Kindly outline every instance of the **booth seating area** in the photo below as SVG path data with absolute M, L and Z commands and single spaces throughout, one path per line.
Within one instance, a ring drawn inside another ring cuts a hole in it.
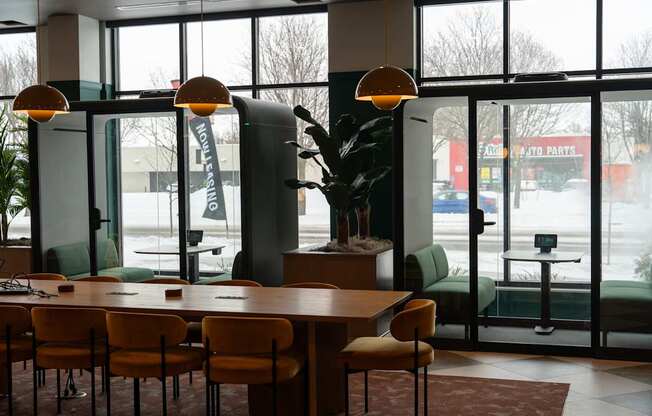
M 407 256 L 405 261 L 406 267 L 406 289 L 415 292 L 416 297 L 432 299 L 438 304 L 438 323 L 463 323 L 468 322 L 468 316 L 470 293 L 469 276 L 449 275 L 449 265 L 444 248 L 438 244 L 434 244 Z M 479 276 L 478 281 L 478 312 L 486 314 L 488 308 L 496 298 L 496 288 L 495 281 L 488 277 Z
M 61 274 L 72 280 L 90 275 L 90 257 L 88 245 L 85 243 L 74 243 L 49 248 L 47 252 L 47 268 L 48 272 Z M 139 282 L 153 278 L 154 274 L 151 269 L 136 267 L 126 267 L 120 266 L 119 259 L 115 244 L 112 239 L 97 241 L 98 263 L 98 275 L 106 275 L 119 277 L 123 282 Z
M 602 281 L 600 286 L 601 318 L 600 324 L 602 333 L 602 342 L 604 346 L 608 346 L 608 332 L 652 332 L 652 316 L 650 312 L 652 308 L 652 282 L 625 280 Z

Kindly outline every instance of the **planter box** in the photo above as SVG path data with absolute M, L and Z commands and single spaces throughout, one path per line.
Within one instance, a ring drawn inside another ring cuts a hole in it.
M 290 251 L 283 254 L 284 278 L 284 284 L 307 282 L 319 282 L 333 284 L 342 289 L 365 290 L 393 290 L 393 249 L 388 249 L 366 254 L 310 251 L 319 246 L 314 246 Z M 349 329 L 349 335 L 353 337 L 379 335 L 387 331 L 392 314 L 390 312 L 373 322 L 352 325 Z
M 4 265 L 0 270 L 0 278 L 8 278 L 17 273 L 32 273 L 32 248 L 29 246 L 8 246 L 6 247 L 0 247 L 0 259 L 5 261 Z

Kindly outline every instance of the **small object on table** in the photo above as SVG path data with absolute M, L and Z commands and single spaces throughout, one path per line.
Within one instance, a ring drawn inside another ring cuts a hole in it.
M 165 292 L 165 297 L 168 298 L 180 298 L 183 296 L 183 292 L 181 288 L 177 288 L 175 289 L 166 289 Z
M 61 293 L 69 293 L 74 292 L 75 288 L 74 285 L 70 284 L 64 284 L 58 286 L 58 292 Z

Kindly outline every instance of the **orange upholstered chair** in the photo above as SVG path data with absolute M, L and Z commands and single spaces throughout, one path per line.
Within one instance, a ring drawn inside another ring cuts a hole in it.
M 284 354 L 293 344 L 293 327 L 287 319 L 273 318 L 231 317 L 207 317 L 202 320 L 206 361 L 206 380 L 207 392 L 206 397 L 207 413 L 219 415 L 219 384 L 272 384 L 272 415 L 277 416 L 277 384 L 290 380 L 300 372 L 302 364 L 290 355 Z M 214 403 L 213 413 L 209 411 Z
M 52 273 L 33 273 L 32 274 L 28 274 L 23 278 L 27 279 L 34 280 L 59 281 L 63 281 L 67 280 L 66 276 L 60 274 Z
M 140 314 L 109 312 L 107 316 L 108 339 L 110 347 L 115 348 L 110 354 L 107 360 L 110 374 L 134 379 L 134 414 L 140 414 L 140 378 L 160 378 L 162 386 L 163 415 L 167 414 L 166 377 L 173 377 L 173 399 L 178 398 L 179 390 L 179 384 L 176 380 L 179 375 L 190 371 L 202 369 L 203 359 L 203 353 L 201 349 L 179 345 L 186 337 L 186 322 L 178 316 L 170 315 Z M 110 411 L 110 400 L 107 400 L 107 411 Z M 109 383 L 107 383 L 107 391 L 110 397 Z
M 285 284 L 281 287 L 288 288 L 301 288 L 324 289 L 339 289 L 339 287 L 328 283 L 316 282 L 302 282 L 298 283 Z
M 13 416 L 12 377 L 12 363 L 28 360 L 32 358 L 32 342 L 31 337 L 25 334 L 31 329 L 31 323 L 29 311 L 26 308 L 18 306 L 0 306 L 0 374 L 2 375 L 1 386 L 6 382 L 6 388 L 8 404 L 8 415 Z
M 190 285 L 189 281 L 177 278 L 155 278 L 147 280 L 146 280 L 140 283 L 151 284 L 167 284 L 186 285 Z
M 235 279 L 229 280 L 220 281 L 209 283 L 206 285 L 215 286 L 231 286 L 254 287 L 262 287 L 262 285 L 256 281 L 241 279 Z
M 96 282 L 118 283 L 122 283 L 122 279 L 118 277 L 114 276 L 86 276 L 88 277 L 83 277 L 75 280 L 75 281 Z
M 405 370 L 414 373 L 415 393 L 414 414 L 418 416 L 418 377 L 419 369 L 423 367 L 424 371 L 424 414 L 427 415 L 427 368 L 434 360 L 434 351 L 432 347 L 421 340 L 435 336 L 435 319 L 436 305 L 432 300 L 418 299 L 407 303 L 404 309 L 393 318 L 390 327 L 391 337 L 363 337 L 355 339 L 340 352 L 338 359 L 344 366 L 345 376 L 345 415 L 349 415 L 348 373 L 363 370 L 365 378 L 365 413 L 368 413 L 368 401 L 367 376 L 369 370 Z
M 60 374 L 60 370 L 68 370 L 68 377 L 72 376 L 72 369 L 89 369 L 91 376 L 91 414 L 95 415 L 95 368 L 104 366 L 105 357 L 106 323 L 106 311 L 102 309 L 56 308 L 34 307 L 31 311 L 34 341 L 37 345 L 33 363 L 34 378 L 36 382 L 36 369 L 57 369 L 57 413 L 61 413 Z M 34 403 L 37 404 L 37 388 L 36 383 L 33 387 Z

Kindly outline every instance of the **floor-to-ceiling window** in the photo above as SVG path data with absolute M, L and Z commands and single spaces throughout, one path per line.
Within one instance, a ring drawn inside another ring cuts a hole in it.
M 312 111 L 316 119 L 328 125 L 328 81 L 327 16 L 323 7 L 302 7 L 290 12 L 267 11 L 225 15 L 208 15 L 204 23 L 203 72 L 227 85 L 233 94 L 283 103 L 291 107 L 302 105 Z M 209 118 L 213 143 L 218 156 L 221 191 L 209 185 L 212 166 L 208 166 L 207 157 L 194 133 L 192 115 L 188 120 L 187 172 L 188 184 L 188 228 L 203 230 L 205 243 L 225 246 L 219 254 L 204 253 L 199 256 L 200 270 L 204 276 L 231 270 L 236 255 L 241 249 L 239 119 L 235 111 L 222 111 Z M 201 25 L 198 16 L 185 16 L 148 22 L 110 22 L 113 42 L 113 77 L 116 98 L 135 98 L 144 90 L 175 89 L 186 79 L 202 75 Z M 305 245 L 330 239 L 330 210 L 323 196 L 317 190 L 298 193 L 299 221 L 299 245 Z M 126 187 L 122 184 L 123 198 L 148 198 L 152 192 L 176 194 L 176 183 L 169 183 L 162 189 Z M 318 179 L 321 175 L 316 166 L 300 160 L 297 174 L 299 178 Z M 121 121 L 121 134 L 141 137 L 136 142 L 147 143 L 148 132 Z M 215 191 L 225 204 L 217 215 L 204 209 Z M 146 224 L 124 224 L 123 237 L 140 235 Z M 140 175 L 161 177 L 159 170 L 147 168 L 139 156 Z M 299 123 L 297 139 L 306 147 L 316 146 L 303 132 L 304 126 Z M 156 148 L 151 146 L 148 151 L 156 153 Z M 140 151 L 148 153 L 147 146 Z M 126 246 L 125 252 L 134 249 Z
M 30 226 L 29 165 L 27 151 L 27 118 L 11 112 L 12 99 L 24 88 L 36 82 L 36 51 L 35 34 L 32 28 L 15 30 L 0 30 L 0 151 L 2 159 L 11 163 L 2 163 L 2 198 L 1 205 L 7 207 L 6 212 L 1 212 L 9 226 L 0 230 L 0 240 L 3 245 L 29 245 L 31 234 Z
M 491 317 L 510 319 L 500 321 L 490 320 L 489 330 L 480 329 L 480 340 L 517 340 L 509 330 L 498 337 L 500 324 L 511 325 L 520 317 L 539 317 L 539 296 L 530 297 L 540 290 L 540 267 L 537 263 L 505 262 L 501 255 L 505 250 L 533 249 L 533 234 L 547 231 L 559 235 L 559 251 L 583 252 L 582 262 L 552 266 L 552 318 L 575 321 L 565 327 L 572 331 L 555 333 L 557 344 L 589 345 L 588 320 L 597 318 L 595 311 L 599 308 L 603 329 L 601 346 L 650 348 L 649 320 L 641 317 L 651 311 L 643 299 L 649 295 L 649 260 L 645 227 L 637 220 L 646 217 L 649 197 L 645 177 L 649 140 L 646 125 L 652 116 L 648 109 L 649 94 L 604 93 L 601 102 L 594 96 L 536 100 L 490 100 L 477 103 L 478 205 L 496 225 L 479 237 L 478 274 L 498 281 L 497 302 L 490 311 Z M 541 72 L 564 72 L 571 82 L 589 79 L 640 77 L 652 74 L 652 3 L 642 0 L 506 0 L 468 1 L 420 0 L 418 73 L 421 86 L 462 84 L 513 83 L 517 74 Z M 433 181 L 433 207 L 434 239 L 446 248 L 454 268 L 465 264 L 458 244 L 467 236 L 462 227 L 456 236 L 454 224 L 463 223 L 469 206 L 449 200 L 463 198 L 469 190 L 465 180 L 468 155 L 452 144 L 469 140 L 464 124 L 464 114 L 451 111 L 434 115 L 433 166 L 437 166 Z M 592 282 L 600 282 L 601 303 L 590 298 Z M 601 129 L 601 161 L 594 156 L 598 125 Z M 597 165 L 602 172 L 601 199 L 596 197 Z M 545 338 L 527 335 L 523 342 L 540 342 Z M 597 233 L 595 217 L 601 212 L 601 234 Z M 603 113 L 600 121 L 590 112 L 598 107 Z M 621 303 L 623 292 L 631 301 Z M 550 93 L 543 88 L 537 92 L 543 96 Z M 601 250 L 601 274 L 597 270 Z

